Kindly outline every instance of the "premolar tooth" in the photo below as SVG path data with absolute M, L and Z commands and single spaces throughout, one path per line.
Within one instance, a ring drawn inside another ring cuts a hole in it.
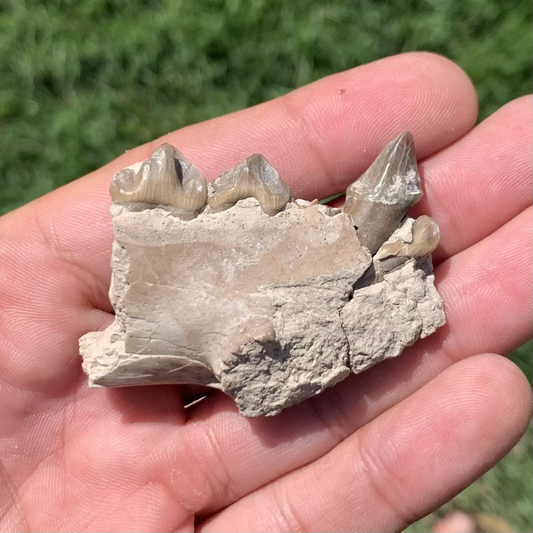
M 404 132 L 386 146 L 366 172 L 347 189 L 344 212 L 349 215 L 357 231 L 360 242 L 374 255 L 395 230 L 405 215 L 407 209 L 422 197 L 422 191 L 417 166 L 413 137 L 410 132 Z
M 384 259 L 388 257 L 409 257 L 420 258 L 430 254 L 435 250 L 439 242 L 440 232 L 437 222 L 431 217 L 423 215 L 414 220 L 412 231 L 412 242 L 408 243 L 401 240 L 387 243 L 381 247 L 375 257 L 378 259 Z
M 110 194 L 114 202 L 142 202 L 161 205 L 172 206 L 178 210 L 178 214 L 184 218 L 193 218 L 205 204 L 207 199 L 207 184 L 205 179 L 198 169 L 193 165 L 175 147 L 165 143 L 155 150 L 150 158 L 143 163 L 137 173 L 129 167 L 115 174 L 110 187 Z
M 261 154 L 254 154 L 235 167 L 222 175 L 212 182 L 214 193 L 209 199 L 209 204 L 213 213 L 227 209 L 242 199 L 253 197 L 258 200 L 264 212 L 271 216 L 279 212 L 291 198 L 291 191 L 289 187 L 279 176 L 277 172 Z

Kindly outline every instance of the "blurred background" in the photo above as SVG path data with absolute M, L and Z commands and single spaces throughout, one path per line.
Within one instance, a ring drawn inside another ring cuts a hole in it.
M 437 51 L 458 63 L 472 79 L 480 99 L 480 121 L 508 101 L 531 91 L 532 15 L 531 0 L 399 0 L 391 3 L 365 0 L 65 0 L 0 0 L 0 215 L 97 168 L 129 149 L 180 127 L 263 102 L 327 75 L 393 54 L 414 50 Z M 428 531 L 439 517 L 454 509 L 478 514 L 481 529 L 488 531 L 532 531 L 532 426 L 525 437 L 497 466 L 443 508 L 410 527 L 408 531 Z M 511 355 L 531 381 L 532 347 L 530 343 Z

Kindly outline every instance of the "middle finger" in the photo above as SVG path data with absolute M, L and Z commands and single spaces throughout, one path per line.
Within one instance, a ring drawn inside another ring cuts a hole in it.
M 400 357 L 386 361 L 359 375 L 350 377 L 334 387 L 294 407 L 285 410 L 274 418 L 247 419 L 238 414 L 233 400 L 217 391 L 189 411 L 190 417 L 179 438 L 192 453 L 189 461 L 199 467 L 194 469 L 210 488 L 202 509 L 206 517 L 275 478 L 312 461 L 326 453 L 353 432 L 414 392 L 458 359 L 484 352 L 504 352 L 513 348 L 512 342 L 523 342 L 530 331 L 530 299 L 527 287 L 531 285 L 529 257 L 523 253 L 531 241 L 530 209 L 514 219 L 499 231 L 438 267 L 435 274 L 446 305 L 448 324 L 430 337 L 407 349 Z M 476 333 L 476 321 L 482 316 L 483 334 Z M 499 291 L 487 290 L 497 279 Z M 172 448 L 175 437 L 171 435 L 166 444 Z M 457 293 L 468 294 L 468 298 L 456 298 Z M 495 259 L 494 248 L 503 250 Z M 506 250 L 504 245 L 511 240 L 514 244 Z M 518 285 L 520 290 L 512 291 Z

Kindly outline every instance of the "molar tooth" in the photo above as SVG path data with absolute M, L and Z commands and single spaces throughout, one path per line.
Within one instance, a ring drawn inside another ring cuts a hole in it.
M 388 144 L 364 174 L 347 188 L 344 212 L 349 215 L 357 231 L 360 242 L 369 249 L 370 253 L 375 254 L 380 247 L 390 236 L 402 220 L 408 208 L 419 200 L 423 196 L 417 166 L 413 137 L 410 132 L 404 132 Z
M 193 165 L 174 147 L 165 143 L 156 149 L 150 158 L 143 163 L 137 173 L 132 168 L 127 168 L 115 174 L 110 187 L 110 194 L 114 202 L 142 202 L 170 206 L 176 208 L 180 217 L 188 219 L 193 218 L 205 204 L 207 199 L 207 184 L 205 179 L 198 169 Z
M 291 191 L 287 184 L 281 180 L 277 172 L 261 154 L 254 154 L 220 176 L 212 182 L 214 193 L 208 200 L 212 211 L 217 212 L 227 209 L 242 199 L 253 197 L 257 199 L 265 213 L 272 216 L 278 213 L 287 203 L 291 197 Z

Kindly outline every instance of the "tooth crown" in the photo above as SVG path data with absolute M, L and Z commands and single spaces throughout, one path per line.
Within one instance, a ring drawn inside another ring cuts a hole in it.
M 390 242 L 382 246 L 376 255 L 377 259 L 384 259 L 388 257 L 409 257 L 420 258 L 430 254 L 435 250 L 439 242 L 440 232 L 437 222 L 431 217 L 423 215 L 414 221 L 412 231 L 412 242 L 408 243 L 401 240 Z
M 413 227 L 413 239 L 409 251 L 411 256 L 418 257 L 422 257 L 431 253 L 437 248 L 440 238 L 440 230 L 438 224 L 435 219 L 427 215 L 423 215 L 415 220 Z
M 125 169 L 115 174 L 110 187 L 110 193 L 114 202 L 139 202 L 171 206 L 186 214 L 195 215 L 207 202 L 207 184 L 205 179 L 198 169 L 185 158 L 182 153 L 169 144 L 164 144 L 155 150 L 150 158 L 142 164 L 137 174 L 133 169 Z
M 145 161 L 116 174 L 111 185 L 111 194 L 116 203 L 111 208 L 114 234 L 110 299 L 116 312 L 115 322 L 103 332 L 89 332 L 79 340 L 90 385 L 115 387 L 154 384 L 196 384 L 222 390 L 234 399 L 244 416 L 272 415 L 341 381 L 352 371 L 356 374 L 387 358 L 395 357 L 419 338 L 425 337 L 445 323 L 444 308 L 435 288 L 430 252 L 438 245 L 439 228 L 431 217 L 404 218 L 405 210 L 421 196 L 411 134 L 405 133 L 389 144 L 363 177 L 349 188 L 345 211 L 305 200 L 290 201 L 291 191 L 262 155 L 254 154 L 208 186 L 200 172 L 169 144 L 162 145 Z
M 389 205 L 397 205 L 407 208 L 419 201 L 422 196 L 421 184 L 418 172 L 413 137 L 410 132 L 404 132 L 387 145 L 364 174 L 347 189 L 347 197 L 363 196 L 371 201 Z
M 229 171 L 223 174 L 212 182 L 214 192 L 209 199 L 209 204 L 213 213 L 227 209 L 242 199 L 253 197 L 257 199 L 265 213 L 272 216 L 279 212 L 291 198 L 291 191 L 287 184 L 283 182 L 276 171 L 261 154 L 254 154 Z
M 423 195 L 417 167 L 413 136 L 410 132 L 404 132 L 386 146 L 366 172 L 347 189 L 344 212 L 350 216 L 354 225 L 357 229 L 361 243 L 369 249 L 372 254 L 376 253 L 379 248 L 390 236 L 399 224 L 409 207 L 418 201 Z
M 109 190 L 113 201 L 169 206 L 175 208 L 179 217 L 186 219 L 194 218 L 208 202 L 211 212 L 215 213 L 229 208 L 242 199 L 252 197 L 257 199 L 263 211 L 270 216 L 277 214 L 291 200 L 291 190 L 265 158 L 259 154 L 254 154 L 214 180 L 209 195 L 206 180 L 195 166 L 190 163 L 177 149 L 168 144 L 163 144 L 153 152 L 152 156 L 140 166 L 138 172 L 129 167 L 115 174 Z M 422 192 L 417 166 L 412 133 L 404 132 L 386 146 L 366 172 L 347 189 L 344 211 L 350 218 L 357 231 L 360 242 L 374 255 L 389 238 L 405 216 L 407 209 L 421 198 Z M 424 255 L 423 251 L 438 243 L 438 225 L 428 217 L 421 217 L 414 228 L 418 248 L 392 243 L 385 249 L 396 255 L 404 253 L 410 256 Z

